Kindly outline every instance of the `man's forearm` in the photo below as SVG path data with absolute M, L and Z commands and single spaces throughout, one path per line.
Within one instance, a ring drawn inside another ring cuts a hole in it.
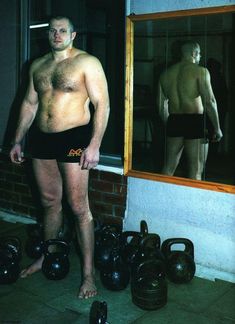
M 91 140 L 90 145 L 93 145 L 99 148 L 101 144 L 107 125 L 109 116 L 109 113 L 110 109 L 108 104 L 106 104 L 105 107 L 98 107 L 95 109 L 94 118 L 93 129 L 92 136 Z
M 219 116 L 218 115 L 217 106 L 216 101 L 212 100 L 209 104 L 208 102 L 208 108 L 206 110 L 210 120 L 215 130 L 216 131 L 220 130 Z
M 36 111 L 37 110 L 36 107 L 29 104 L 23 103 L 21 110 L 21 111 L 17 125 L 16 131 L 11 143 L 12 145 L 16 144 L 20 144 L 25 136 L 33 121 L 35 117 Z

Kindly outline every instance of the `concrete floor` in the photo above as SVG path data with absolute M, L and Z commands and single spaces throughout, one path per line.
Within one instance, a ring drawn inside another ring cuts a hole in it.
M 100 293 L 94 298 L 87 300 L 81 300 L 76 297 L 80 281 L 80 264 L 76 250 L 72 247 L 69 256 L 71 267 L 70 271 L 65 279 L 58 281 L 47 280 L 41 272 L 37 273 L 26 279 L 18 279 L 15 283 L 6 285 L 0 285 L 0 323 L 21 323 L 25 324 L 56 323 L 60 324 L 65 323 L 89 324 L 89 313 L 93 300 L 106 301 L 108 306 L 108 323 L 113 324 L 126 324 L 130 323 L 141 324 L 211 324 L 224 324 L 235 323 L 235 285 L 231 283 L 219 280 L 210 281 L 195 277 L 190 283 L 177 285 L 168 281 L 168 302 L 163 308 L 153 311 L 146 311 L 135 306 L 132 302 L 131 298 L 130 285 L 124 290 L 117 292 L 110 291 L 104 288 L 99 279 L 99 274 L 97 271 L 97 285 Z M 0 237 L 14 235 L 20 238 L 23 246 L 27 236 L 25 224 L 0 220 Z M 28 257 L 24 254 L 20 264 L 22 268 L 32 262 Z

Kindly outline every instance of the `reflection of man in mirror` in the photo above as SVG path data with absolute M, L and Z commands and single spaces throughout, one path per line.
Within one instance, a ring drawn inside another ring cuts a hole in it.
M 217 60 L 211 57 L 207 61 L 207 62 L 206 66 L 210 73 L 211 79 L 211 83 L 214 94 L 216 99 L 218 112 L 220 123 L 221 129 L 224 135 L 225 127 L 225 121 L 226 115 L 228 111 L 228 88 L 227 86 L 225 77 L 222 72 L 222 64 Z M 219 153 L 219 144 L 218 142 L 211 146 L 210 147 L 210 151 L 212 150 L 213 153 Z M 207 121 L 207 126 L 209 134 L 209 138 L 210 137 L 212 132 L 213 132 L 213 127 L 210 122 L 211 121 Z M 220 154 L 222 149 L 220 144 Z
M 196 42 L 188 41 L 183 44 L 181 49 L 182 55 L 181 61 L 171 66 L 161 74 L 159 82 L 158 98 L 159 112 L 161 117 L 166 124 L 166 155 L 163 169 L 163 173 L 167 175 L 173 175 L 179 163 L 183 149 L 189 165 L 189 171 L 188 178 L 201 180 L 204 167 L 208 152 L 208 142 L 206 135 L 204 114 L 207 113 L 214 129 L 213 136 L 213 141 L 219 141 L 222 137 L 222 132 L 220 127 L 215 97 L 212 90 L 209 71 L 205 68 L 198 65 L 200 60 L 200 46 Z

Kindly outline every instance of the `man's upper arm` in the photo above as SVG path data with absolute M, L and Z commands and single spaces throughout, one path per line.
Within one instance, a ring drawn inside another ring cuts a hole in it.
M 211 84 L 210 74 L 208 70 L 205 68 L 201 68 L 201 72 L 199 76 L 199 88 L 200 94 L 204 103 L 207 103 L 215 99 Z
M 157 103 L 159 115 L 160 115 L 161 117 L 164 112 L 165 102 L 167 99 L 163 91 L 161 83 L 161 80 L 159 80 L 158 84 L 158 88 Z
M 31 105 L 33 106 L 38 104 L 38 95 L 35 89 L 34 84 L 33 76 L 35 68 L 34 62 L 30 67 L 29 74 L 29 81 L 27 90 L 26 95 L 24 101 L 25 101 Z
M 95 107 L 96 108 L 98 104 L 102 102 L 103 103 L 107 105 L 109 105 L 109 99 L 107 81 L 101 64 L 99 60 L 93 56 L 89 56 L 84 63 L 85 84 L 88 92 L 89 98 Z

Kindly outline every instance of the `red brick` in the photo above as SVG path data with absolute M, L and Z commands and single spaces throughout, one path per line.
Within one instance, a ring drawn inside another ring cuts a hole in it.
M 22 165 L 17 166 L 19 165 L 15 165 L 14 168 L 14 174 L 20 175 L 24 176 L 26 173 L 25 167 Z
M 113 184 L 108 182 L 103 181 L 93 180 L 91 184 L 91 188 L 99 191 L 106 192 L 113 192 Z
M 127 191 L 127 187 L 126 185 L 114 184 L 114 193 L 122 195 L 125 195 L 126 197 Z
M 91 170 L 90 169 L 89 178 L 90 179 L 92 180 L 93 179 L 99 179 L 100 177 L 99 178 L 100 171 L 98 170 L 93 170 L 95 169 Z
M 100 175 L 100 179 L 103 180 L 108 181 L 114 183 L 123 183 L 123 176 L 121 175 L 109 172 L 101 172 Z
M 103 203 L 99 203 L 97 202 L 93 204 L 93 206 L 92 211 L 94 208 L 96 213 L 104 214 L 108 214 L 112 215 L 112 210 L 113 212 L 112 205 L 105 204 Z
M 14 191 L 17 192 L 21 193 L 22 194 L 27 194 L 31 195 L 31 191 L 28 185 L 26 184 L 14 184 Z
M 3 180 L 0 180 L 0 187 L 1 189 L 5 189 L 9 191 L 13 190 L 13 184 Z
M 14 204 L 13 203 L 12 208 L 14 212 L 18 212 L 20 214 L 25 215 L 29 215 L 29 208 L 25 206 L 23 206 L 19 204 Z
M 5 179 L 10 182 L 12 182 L 21 183 L 22 181 L 22 176 L 14 174 L 6 173 L 5 174 Z
M 8 191 L 4 190 L 0 190 L 0 195 L 2 200 L 4 200 L 14 202 L 19 202 L 19 195 L 15 193 Z
M 117 195 L 104 194 L 103 200 L 106 204 L 107 203 L 115 205 L 124 205 L 126 202 L 126 197 Z
M 114 206 L 114 211 L 115 217 L 119 217 L 124 218 L 125 214 L 125 207 L 123 206 L 124 207 L 120 206 Z
M 22 195 L 21 196 L 20 201 L 22 204 L 23 205 L 24 205 L 28 207 L 34 207 L 34 202 L 32 198 L 33 197 Z
M 1 200 L 1 197 L 0 200 L 0 208 L 8 211 L 12 210 L 11 202 L 9 201 L 7 201 Z
M 95 190 L 90 190 L 89 193 L 89 197 L 90 201 L 93 200 L 93 201 L 102 200 L 103 195 L 102 193 Z

